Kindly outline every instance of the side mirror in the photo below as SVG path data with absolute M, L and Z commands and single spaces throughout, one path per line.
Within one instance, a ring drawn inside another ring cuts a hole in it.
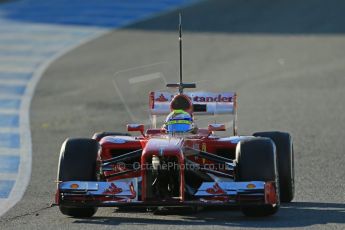
M 144 136 L 144 131 L 145 127 L 144 124 L 127 124 L 127 131 L 130 132 L 139 131 L 144 137 L 145 135 Z
M 224 124 L 209 124 L 208 126 L 208 130 L 209 132 L 218 131 L 226 131 L 226 128 Z

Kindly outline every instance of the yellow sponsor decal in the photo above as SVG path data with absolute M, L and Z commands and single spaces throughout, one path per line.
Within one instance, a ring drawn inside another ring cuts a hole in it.
M 70 187 L 72 189 L 78 189 L 79 187 L 79 185 L 77 184 L 71 184 Z
M 256 188 L 255 184 L 250 184 L 252 183 L 248 184 L 246 187 L 249 189 L 253 189 Z
M 201 151 L 206 152 L 207 152 L 207 147 L 206 143 L 202 143 L 201 150 Z M 203 157 L 202 161 L 204 165 L 205 163 L 205 159 Z
M 207 147 L 206 143 L 202 143 L 202 150 L 203 152 L 207 152 Z

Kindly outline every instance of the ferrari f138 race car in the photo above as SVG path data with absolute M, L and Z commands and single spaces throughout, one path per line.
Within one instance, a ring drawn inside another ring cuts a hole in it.
M 140 132 L 136 137 L 126 133 L 107 132 L 97 133 L 91 138 L 70 138 L 65 141 L 61 148 L 58 170 L 58 182 L 56 194 L 56 202 L 62 214 L 75 217 L 92 217 L 96 212 L 98 207 L 146 207 L 154 209 L 160 207 L 238 206 L 246 216 L 268 216 L 277 212 L 281 202 L 291 202 L 294 196 L 294 158 L 292 138 L 287 132 L 257 132 L 250 136 L 238 136 L 237 131 L 237 98 L 234 92 L 210 92 L 202 91 L 184 92 L 184 89 L 197 87 L 192 83 L 182 83 L 182 69 L 180 69 L 180 82 L 176 84 L 168 84 L 168 88 L 178 88 L 177 92 L 157 91 L 149 92 L 149 108 L 152 118 L 152 126 L 145 130 L 144 124 L 127 124 L 128 132 Z M 226 130 L 225 124 L 210 124 L 205 128 L 197 127 L 193 118 L 200 115 L 213 115 L 215 114 L 233 115 L 232 135 L 222 136 L 217 134 Z M 156 116 L 168 116 L 163 126 L 157 127 Z M 181 47 L 181 28 L 180 30 L 180 49 Z

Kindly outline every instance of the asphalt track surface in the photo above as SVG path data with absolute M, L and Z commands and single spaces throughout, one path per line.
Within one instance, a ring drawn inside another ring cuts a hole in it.
M 239 95 L 239 130 L 241 134 L 250 134 L 255 131 L 272 130 L 285 130 L 293 135 L 295 145 L 296 195 L 293 203 L 283 205 L 277 215 L 262 219 L 247 219 L 240 212 L 225 210 L 205 210 L 198 213 L 172 211 L 169 215 L 155 215 L 151 213 L 132 211 L 118 211 L 113 208 L 100 209 L 93 219 L 73 219 L 61 215 L 56 207 L 49 207 L 54 194 L 56 171 L 60 145 L 66 137 L 90 137 L 95 131 L 108 130 L 124 130 L 128 116 L 111 83 L 115 73 L 121 70 L 163 61 L 177 62 L 176 12 L 137 24 L 122 30 L 118 30 L 80 47 L 67 54 L 51 65 L 38 85 L 31 109 L 31 120 L 33 144 L 33 168 L 31 181 L 23 200 L 0 219 L 0 229 L 147 229 L 264 228 L 286 228 L 345 229 L 345 160 L 344 156 L 345 146 L 343 139 L 345 135 L 345 53 L 345 31 L 343 15 L 345 4 L 341 1 L 260 1 L 206 1 L 194 6 L 183 9 L 184 21 L 184 71 L 186 80 L 208 82 L 210 90 L 236 90 Z M 147 98 L 138 98 L 137 103 L 146 103 Z M 172 76 L 168 80 L 175 81 L 176 77 Z M 148 87 L 144 91 L 153 90 Z

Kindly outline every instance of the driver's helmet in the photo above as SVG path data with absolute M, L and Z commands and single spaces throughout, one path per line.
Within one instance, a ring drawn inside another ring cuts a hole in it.
M 165 123 L 165 127 L 168 133 L 173 133 L 178 132 L 182 133 L 183 132 L 188 132 L 192 130 L 193 126 L 193 121 L 191 115 L 183 110 L 175 110 L 169 114 L 167 118 Z

